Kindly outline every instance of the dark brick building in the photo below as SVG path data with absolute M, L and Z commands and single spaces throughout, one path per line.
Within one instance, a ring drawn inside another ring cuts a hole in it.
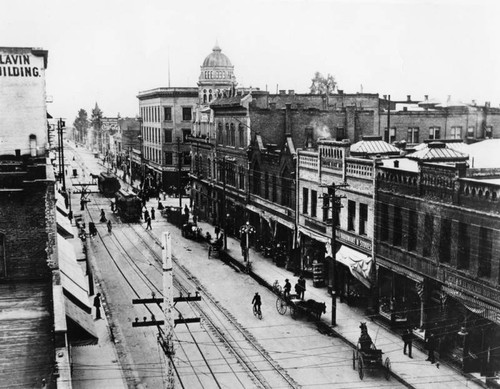
M 423 340 L 432 332 L 437 336 L 440 354 L 459 363 L 466 372 L 474 371 L 490 375 L 500 370 L 500 260 L 500 209 L 499 205 L 500 181 L 493 176 L 471 177 L 464 163 L 439 163 L 403 160 L 387 161 L 377 168 L 375 194 L 375 252 L 378 274 L 379 313 L 396 325 L 408 326 L 415 329 L 414 333 Z

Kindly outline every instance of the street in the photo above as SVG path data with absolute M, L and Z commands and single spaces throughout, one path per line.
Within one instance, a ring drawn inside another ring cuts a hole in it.
M 162 309 L 153 305 L 132 305 L 132 299 L 162 295 L 161 251 L 160 236 L 165 230 L 171 234 L 174 263 L 174 284 L 177 294 L 200 293 L 201 303 L 179 303 L 176 307 L 184 317 L 201 317 L 201 324 L 179 325 L 174 329 L 176 380 L 179 387 L 269 388 L 290 387 L 338 388 L 361 387 L 403 387 L 395 380 L 386 381 L 382 371 L 373 370 L 366 374 L 363 381 L 359 380 L 358 372 L 352 369 L 352 349 L 340 340 L 319 333 L 314 323 L 304 318 L 295 321 L 288 315 L 280 315 L 276 309 L 276 296 L 249 276 L 217 259 L 209 258 L 206 244 L 185 239 L 178 228 L 171 225 L 157 212 L 150 231 L 145 231 L 145 224 L 123 224 L 111 211 L 110 200 L 97 193 L 92 193 L 86 211 L 87 220 L 96 222 L 98 233 L 90 242 L 90 258 L 105 301 L 105 308 L 115 339 L 121 365 L 129 387 L 160 388 L 165 374 L 165 356 L 158 344 L 156 327 L 131 327 L 134 320 L 151 320 L 151 314 L 157 319 L 162 319 Z M 103 168 L 88 150 L 74 149 L 67 154 L 76 153 L 75 162 L 85 169 L 85 180 L 81 171 L 78 179 L 86 183 L 90 173 L 97 174 Z M 262 295 L 262 321 L 253 315 L 251 302 L 255 291 Z M 109 234 L 105 223 L 98 222 L 101 208 L 112 222 L 113 231 Z M 179 198 L 168 198 L 163 205 L 178 205 Z M 150 200 L 147 206 L 156 208 L 157 200 Z M 75 195 L 72 203 L 78 204 Z

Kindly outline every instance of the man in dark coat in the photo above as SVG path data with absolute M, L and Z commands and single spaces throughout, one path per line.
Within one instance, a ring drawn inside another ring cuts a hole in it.
M 303 276 L 304 275 L 301 275 L 298 280 L 298 283 L 300 287 L 300 294 L 299 298 L 304 299 L 305 289 L 306 291 L 306 281 Z
M 96 309 L 96 320 L 102 319 L 100 309 L 101 305 L 100 298 L 101 294 L 99 293 L 97 293 L 94 298 L 94 302 L 93 304 Z
M 284 297 L 286 298 L 290 297 L 291 285 L 288 279 L 285 279 L 284 292 Z
M 427 339 L 426 345 L 427 347 L 428 353 L 428 357 L 426 360 L 426 361 L 430 361 L 433 365 L 435 362 L 435 357 L 434 353 L 436 346 L 436 342 L 435 337 L 433 333 L 430 333 Z
M 409 358 L 412 358 L 412 348 L 413 334 L 410 329 L 407 329 L 403 332 L 402 339 L 404 343 L 404 347 L 403 351 L 405 355 L 408 348 L 408 354 Z

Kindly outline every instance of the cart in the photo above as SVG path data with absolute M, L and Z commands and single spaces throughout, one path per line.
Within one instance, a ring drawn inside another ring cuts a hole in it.
M 325 303 L 320 303 L 316 301 L 311 299 L 306 301 L 299 299 L 296 294 L 289 294 L 291 295 L 286 297 L 281 293 L 277 296 L 276 304 L 276 308 L 278 312 L 282 315 L 286 314 L 287 310 L 290 310 L 291 318 L 296 319 L 302 315 L 306 315 L 315 319 L 319 321 L 321 314 L 326 312 L 326 307 Z
M 368 334 L 366 323 L 361 323 L 360 327 L 361 329 L 361 335 L 358 341 L 356 348 L 353 352 L 352 361 L 354 370 L 358 369 L 358 373 L 361 380 L 364 378 L 364 371 L 366 370 L 383 369 L 386 380 L 389 380 L 391 373 L 391 366 L 389 356 L 383 362 L 383 353 L 381 349 L 377 349 L 375 345 Z

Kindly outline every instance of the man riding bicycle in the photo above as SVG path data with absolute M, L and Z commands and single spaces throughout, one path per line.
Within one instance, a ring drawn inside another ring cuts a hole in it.
M 257 291 L 254 296 L 252 301 L 254 312 L 256 312 L 259 314 L 261 314 L 261 304 L 262 306 L 261 300 L 261 296 L 260 296 Z

